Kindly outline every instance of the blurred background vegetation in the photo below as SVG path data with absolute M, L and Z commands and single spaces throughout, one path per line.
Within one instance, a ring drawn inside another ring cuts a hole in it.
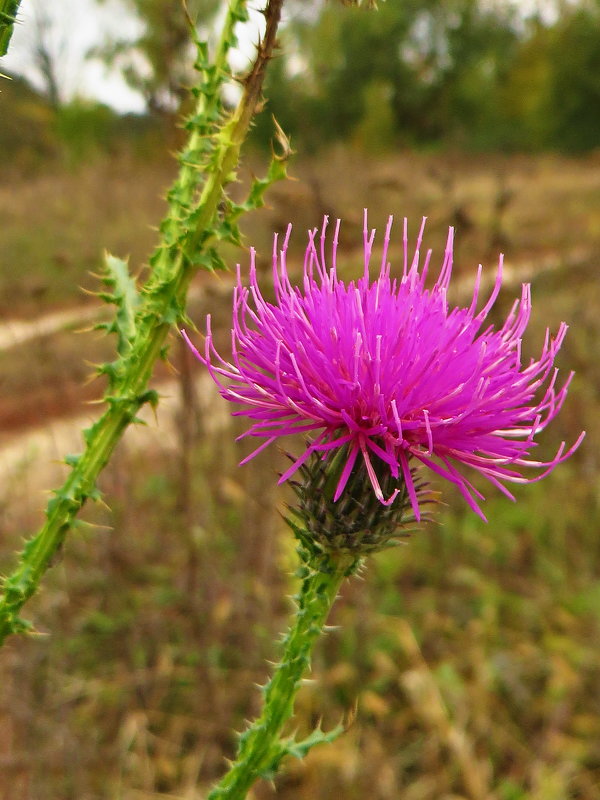
M 279 56 L 271 65 L 266 108 L 257 120 L 242 172 L 243 182 L 265 167 L 275 115 L 299 153 L 290 167 L 295 180 L 271 189 L 267 208 L 247 218 L 244 228 L 267 270 L 271 233 L 295 222 L 292 250 L 298 273 L 305 232 L 326 214 L 343 217 L 340 267 L 348 276 L 360 269 L 362 207 L 381 231 L 388 213 L 409 217 L 413 234 L 422 215 L 429 216 L 427 239 L 440 260 L 448 224 L 457 226 L 455 302 L 465 299 L 478 261 L 493 275 L 499 250 L 508 257 L 507 284 L 495 313 L 500 324 L 523 280 L 532 280 L 534 313 L 526 347 L 539 352 L 546 328 L 571 323 L 559 366 L 578 371 L 563 414 L 541 444 L 541 456 L 586 428 L 589 435 L 577 455 L 542 483 L 517 489 L 517 504 L 488 492 L 486 526 L 446 487 L 438 522 L 397 549 L 371 558 L 364 580 L 350 582 L 334 613 L 335 630 L 321 643 L 314 666 L 316 682 L 302 688 L 298 726 L 356 718 L 336 745 L 314 751 L 304 765 L 291 763 L 277 782 L 277 796 L 288 800 L 359 800 L 600 800 L 600 573 L 598 423 L 600 308 L 600 2 L 590 0 L 524 5 L 480 0 L 388 0 L 374 13 L 331 2 L 289 2 Z M 0 798 L 39 800 L 201 798 L 236 745 L 231 731 L 255 712 L 276 635 L 285 626 L 293 586 L 293 544 L 277 512 L 289 497 L 274 485 L 282 455 L 266 452 L 243 470 L 235 466 L 246 451 L 233 440 L 240 429 L 174 336 L 168 363 L 159 366 L 155 381 L 164 398 L 156 419 L 127 436 L 102 481 L 107 507 L 89 508 L 28 612 L 41 635 L 7 642 L 0 659 Z M 189 39 L 179 0 L 122 0 L 122 13 L 137 17 L 139 35 L 99 40 L 87 56 L 118 71 L 143 100 L 144 112 L 119 113 L 88 96 L 65 92 L 53 19 L 38 12 L 30 43 L 33 84 L 15 74 L 0 86 L 0 144 L 4 179 L 0 187 L 0 465 L 0 570 L 7 572 L 22 536 L 39 526 L 44 494 L 62 475 L 56 460 L 78 447 L 79 422 L 92 416 L 102 387 L 86 381 L 92 363 L 109 357 L 111 343 L 86 329 L 103 311 L 92 295 L 103 247 L 125 257 L 142 276 L 175 167 L 169 152 L 178 147 L 191 73 Z M 226 347 L 231 275 L 197 276 L 189 308 L 200 329 L 209 309 Z M 220 8 L 215 0 L 187 2 L 201 29 L 209 33 Z M 398 270 L 402 245 L 398 230 L 390 258 Z M 245 251 L 225 251 L 226 261 L 247 263 Z M 276 796 L 266 783 L 255 790 L 257 800 Z

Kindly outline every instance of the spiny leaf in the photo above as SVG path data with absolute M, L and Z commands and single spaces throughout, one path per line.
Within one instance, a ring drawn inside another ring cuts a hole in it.
M 296 741 L 292 739 L 285 743 L 286 754 L 302 760 L 312 748 L 319 745 L 333 742 L 346 731 L 344 725 L 340 723 L 329 732 L 325 732 L 320 728 L 315 729 L 309 736 L 300 741 Z
M 104 284 L 112 290 L 112 295 L 107 295 L 102 298 L 117 306 L 116 318 L 117 348 L 120 355 L 125 356 L 129 351 L 136 332 L 135 321 L 135 313 L 139 305 L 139 297 L 135 281 L 130 275 L 127 262 L 105 252 L 104 274 L 102 279 Z
M 153 410 L 157 409 L 159 401 L 159 395 L 157 391 L 153 389 L 150 389 L 138 396 L 138 401 L 140 405 L 149 404 Z
M 254 178 L 245 201 L 240 204 L 232 204 L 231 212 L 228 222 L 238 219 L 243 213 L 260 208 L 264 205 L 264 196 L 268 188 L 275 183 L 288 178 L 287 171 L 288 160 L 293 153 L 288 139 L 274 117 L 275 137 L 278 144 L 279 152 L 273 151 L 266 176 L 262 178 Z

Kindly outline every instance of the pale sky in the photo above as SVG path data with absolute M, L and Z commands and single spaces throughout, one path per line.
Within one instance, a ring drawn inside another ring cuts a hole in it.
M 32 63 L 32 53 L 36 39 L 36 16 L 47 15 L 51 24 L 51 45 L 59 66 L 58 79 L 63 97 L 67 99 L 77 95 L 99 100 L 122 112 L 144 112 L 144 104 L 141 96 L 129 88 L 116 69 L 110 70 L 98 59 L 86 59 L 86 53 L 93 47 L 102 44 L 107 38 L 134 39 L 140 33 L 140 23 L 131 14 L 126 12 L 120 0 L 107 0 L 100 5 L 94 0 L 62 0 L 58 3 L 49 3 L 45 0 L 22 0 L 19 15 L 20 22 L 15 28 L 8 55 L 2 61 L 0 69 L 24 75 L 35 85 L 42 88 L 36 67 Z M 243 68 L 253 53 L 258 30 L 262 30 L 264 18 L 255 11 L 251 11 L 251 21 L 238 32 L 241 45 L 240 52 L 233 62 L 236 67 Z M 509 2 L 517 7 L 525 15 L 537 9 L 550 18 L 556 11 L 556 0 L 486 0 L 491 3 Z M 256 7 L 261 7 L 263 2 L 256 0 Z
M 37 88 L 42 88 L 38 72 L 31 59 L 36 39 L 36 19 L 45 14 L 50 21 L 50 40 L 53 53 L 57 56 L 58 79 L 64 99 L 78 95 L 96 99 L 111 106 L 121 112 L 144 112 L 143 98 L 128 87 L 117 69 L 109 70 L 99 59 L 86 59 L 86 54 L 90 49 L 103 43 L 107 38 L 134 39 L 140 33 L 140 23 L 131 14 L 127 13 L 119 0 L 106 0 L 101 6 L 93 0 L 63 0 L 59 3 L 50 4 L 45 0 L 23 0 L 19 12 L 19 23 L 15 27 L 8 54 L 1 61 L 0 70 L 25 75 Z M 241 68 L 246 64 L 253 51 L 253 43 L 264 20 L 261 15 L 251 11 L 251 22 L 240 31 L 241 52 L 234 60 L 234 65 Z

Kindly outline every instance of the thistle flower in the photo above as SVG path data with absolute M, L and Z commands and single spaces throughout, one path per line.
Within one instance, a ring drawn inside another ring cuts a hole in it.
M 550 461 L 533 460 L 534 438 L 559 414 L 573 374 L 558 388 L 554 361 L 568 329 L 563 322 L 553 338 L 548 331 L 538 360 L 521 363 L 521 342 L 531 311 L 530 285 L 524 284 L 501 329 L 485 322 L 502 284 L 502 256 L 491 295 L 479 311 L 480 265 L 470 306 L 449 308 L 446 295 L 452 272 L 453 228 L 449 232 L 441 270 L 433 287 L 425 288 L 432 251 L 419 263 L 425 220 L 421 225 L 413 257 L 409 261 L 407 227 L 404 223 L 402 275 L 392 278 L 388 256 L 392 217 L 388 220 L 379 272 L 374 280 L 369 273 L 375 230 L 369 231 L 365 211 L 363 276 L 346 284 L 336 273 L 336 253 L 340 223 L 336 224 L 330 260 L 326 258 L 326 218 L 319 238 L 317 229 L 310 232 L 305 256 L 302 288 L 291 284 L 285 263 L 291 225 L 280 250 L 275 236 L 273 252 L 274 303 L 265 300 L 258 286 L 254 250 L 251 254 L 249 288 L 243 285 L 239 265 L 233 301 L 232 360 L 227 361 L 215 350 L 209 316 L 203 354 L 183 334 L 198 359 L 206 366 L 224 398 L 242 407 L 232 413 L 250 418 L 253 425 L 242 435 L 266 439 L 242 464 L 281 437 L 299 433 L 314 436 L 306 448 L 279 479 L 285 482 L 315 454 L 326 465 L 343 455 L 343 463 L 337 471 L 332 501 L 339 501 L 357 469 L 364 469 L 376 498 L 384 507 L 393 504 L 398 494 L 404 495 L 416 518 L 420 520 L 419 487 L 414 480 L 414 465 L 420 464 L 458 487 L 471 509 L 485 519 L 477 501 L 484 498 L 460 469 L 472 468 L 514 500 L 505 484 L 539 481 L 576 450 L 584 434 L 566 452 L 564 441 Z M 522 468 L 541 470 L 535 476 L 524 476 Z

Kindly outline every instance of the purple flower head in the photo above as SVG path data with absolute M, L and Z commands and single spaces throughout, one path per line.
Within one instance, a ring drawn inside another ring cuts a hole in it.
M 330 260 L 326 259 L 326 218 L 319 239 L 315 228 L 310 234 L 304 260 L 303 286 L 292 286 L 287 272 L 286 255 L 291 226 L 280 250 L 275 236 L 273 255 L 274 302 L 266 301 L 258 287 L 254 254 L 252 250 L 248 288 L 242 284 L 239 267 L 233 302 L 232 361 L 226 361 L 215 351 L 209 316 L 203 355 L 183 334 L 198 359 L 205 364 L 224 398 L 242 407 L 232 413 L 248 417 L 253 423 L 243 435 L 266 439 L 242 464 L 284 435 L 313 432 L 314 439 L 279 480 L 286 481 L 315 453 L 326 461 L 343 447 L 345 455 L 333 499 L 340 498 L 357 464 L 362 460 L 376 498 L 384 505 L 392 504 L 400 488 L 385 498 L 379 478 L 382 463 L 406 490 L 416 519 L 421 517 L 412 468 L 416 461 L 457 486 L 471 508 L 485 519 L 476 499 L 484 498 L 458 468 L 472 467 L 513 500 L 505 484 L 538 481 L 574 452 L 584 435 L 566 452 L 564 442 L 549 462 L 529 457 L 536 444 L 533 439 L 560 412 L 572 375 L 558 388 L 554 361 L 568 329 L 563 322 L 554 338 L 547 334 L 539 359 L 521 363 L 521 341 L 530 317 L 530 286 L 526 283 L 502 327 L 497 330 L 485 322 L 502 286 L 502 257 L 490 298 L 477 310 L 482 267 L 478 272 L 470 306 L 449 308 L 446 295 L 452 272 L 453 229 L 449 233 L 441 270 L 433 288 L 425 288 L 431 250 L 419 266 L 424 219 L 413 256 L 409 260 L 406 219 L 404 225 L 404 263 L 401 277 L 392 279 L 387 258 L 392 218 L 386 228 L 381 265 L 375 280 L 368 274 L 375 232 L 368 230 L 365 213 L 363 277 L 345 284 L 336 274 L 336 253 L 340 222 L 336 225 Z M 524 477 L 521 468 L 542 470 L 532 477 Z

